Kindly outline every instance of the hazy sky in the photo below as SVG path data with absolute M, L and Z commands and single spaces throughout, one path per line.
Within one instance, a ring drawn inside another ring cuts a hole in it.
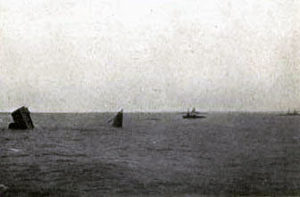
M 25 104 L 33 111 L 114 111 L 122 108 L 126 111 L 186 110 L 186 108 L 194 106 L 201 110 L 275 110 L 300 109 L 300 1 L 295 0 L 87 0 L 0 0 L 0 111 L 10 111 Z

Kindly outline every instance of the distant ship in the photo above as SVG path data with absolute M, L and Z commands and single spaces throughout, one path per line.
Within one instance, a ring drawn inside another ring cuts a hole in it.
M 194 107 L 190 113 L 188 108 L 188 110 L 185 116 L 184 114 L 183 117 L 185 119 L 192 119 L 205 118 L 205 116 L 199 115 L 200 113 L 199 111 L 198 113 Z
M 283 115 L 288 116 L 300 116 L 300 113 L 295 110 L 292 112 L 289 110 L 288 111 L 286 114 Z

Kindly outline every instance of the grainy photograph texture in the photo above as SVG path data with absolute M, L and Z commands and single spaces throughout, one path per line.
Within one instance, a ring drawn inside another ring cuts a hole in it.
M 206 196 L 300 196 L 300 1 L 293 0 L 79 0 L 0 0 L 0 197 L 39 197 L 154 196 L 178 196 L 183 197 Z

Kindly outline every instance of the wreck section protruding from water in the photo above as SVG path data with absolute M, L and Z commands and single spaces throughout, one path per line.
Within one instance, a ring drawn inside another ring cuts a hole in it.
M 30 112 L 27 107 L 24 106 L 16 110 L 11 114 L 14 121 L 14 122 L 9 124 L 9 129 L 23 129 L 21 130 L 28 129 L 33 129 L 34 127 L 30 114 Z
M 121 111 L 117 113 L 118 114 L 114 117 L 112 126 L 115 127 L 119 127 L 120 129 L 123 125 L 123 109 L 121 109 Z

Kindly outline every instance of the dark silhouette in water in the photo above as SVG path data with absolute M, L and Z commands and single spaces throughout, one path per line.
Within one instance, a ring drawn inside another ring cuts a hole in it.
M 294 116 L 300 115 L 295 109 L 293 112 L 287 111 L 289 112 L 285 115 Z
M 282 116 L 300 116 L 300 113 L 299 112 L 295 110 L 292 112 L 289 110 L 288 111 L 286 114 L 282 114 Z
M 196 112 L 195 108 L 194 107 L 190 113 L 188 108 L 187 114 L 182 117 L 185 119 L 194 119 L 203 118 L 207 118 L 205 116 L 197 115 L 201 113 L 200 112 Z
M 115 127 L 122 127 L 123 123 L 123 108 L 120 112 L 119 111 L 115 117 L 114 117 L 112 126 Z
M 14 122 L 9 124 L 9 129 L 23 129 L 21 130 L 28 129 L 33 129 L 34 127 L 32 120 L 30 116 L 30 112 L 29 112 L 28 108 L 27 108 L 23 106 L 24 107 L 22 107 L 18 109 L 13 112 L 12 111 L 12 115 Z

